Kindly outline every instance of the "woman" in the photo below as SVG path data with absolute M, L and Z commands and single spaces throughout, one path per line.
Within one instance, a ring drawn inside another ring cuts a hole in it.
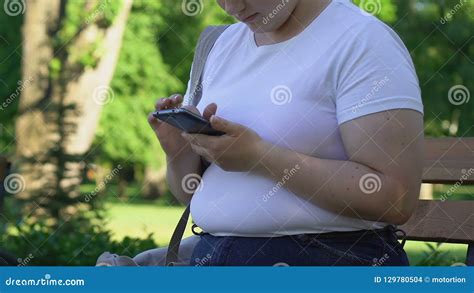
M 227 133 L 219 137 L 184 133 L 149 116 L 149 121 L 167 155 L 168 170 L 167 177 L 172 193 L 184 203 L 191 201 L 191 214 L 195 223 L 204 230 L 194 251 L 191 265 L 409 265 L 402 245 L 397 240 L 395 226 L 406 222 L 415 208 L 421 181 L 423 137 L 423 109 L 417 77 L 409 53 L 399 38 L 389 27 L 345 0 L 233 0 L 218 0 L 219 6 L 240 21 L 226 29 L 216 42 L 207 61 L 203 77 L 203 95 L 197 108 L 214 128 Z M 201 183 L 193 195 L 187 193 L 182 183 L 190 174 L 202 176 Z M 156 110 L 179 107 L 183 97 L 177 95 L 157 101 Z M 206 170 L 201 159 L 211 163 Z

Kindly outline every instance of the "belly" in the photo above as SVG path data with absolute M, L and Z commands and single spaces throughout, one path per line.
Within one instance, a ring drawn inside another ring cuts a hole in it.
M 193 197 L 191 205 L 191 212 L 194 222 L 205 231 L 217 236 L 233 236 L 266 237 L 307 233 L 320 233 L 332 231 L 348 231 L 384 227 L 382 223 L 371 222 L 345 217 L 322 209 L 288 191 L 285 187 L 285 182 L 290 179 L 295 170 L 291 168 L 278 183 L 251 172 L 226 172 L 213 163 L 206 171 L 202 177 L 201 184 Z

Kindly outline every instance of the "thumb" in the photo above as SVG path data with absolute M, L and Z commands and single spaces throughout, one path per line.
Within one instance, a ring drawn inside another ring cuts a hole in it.
M 203 117 L 207 120 L 209 121 L 211 116 L 216 114 L 217 109 L 217 105 L 214 103 L 210 103 L 212 104 L 207 105 L 205 109 L 203 111 Z
M 240 124 L 234 123 L 221 117 L 215 116 L 217 115 L 212 115 L 210 118 L 211 126 L 216 130 L 218 130 L 224 132 L 228 135 L 236 134 L 240 133 L 240 131 L 242 127 Z

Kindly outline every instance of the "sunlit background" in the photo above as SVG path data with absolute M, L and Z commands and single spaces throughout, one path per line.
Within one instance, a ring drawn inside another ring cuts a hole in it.
M 166 244 L 183 208 L 175 201 L 166 185 L 164 155 L 146 119 L 158 98 L 185 92 L 195 45 L 201 31 L 207 26 L 234 22 L 213 0 L 175 1 L 153 0 L 1 0 L 0 21 L 0 178 L 8 175 L 0 188 L 1 251 L 12 255 L 23 265 L 92 265 L 103 250 L 133 256 L 139 252 Z M 474 87 L 474 0 L 361 0 L 354 2 L 362 9 L 386 22 L 402 37 L 414 60 L 423 94 L 425 110 L 425 135 L 430 136 L 474 136 L 474 101 L 470 100 Z M 409 242 L 406 247 L 412 265 L 448 265 L 463 261 L 466 249 L 464 245 Z M 449 200 L 474 198 L 474 189 L 466 186 L 425 185 L 422 194 L 426 198 L 441 198 L 451 189 Z

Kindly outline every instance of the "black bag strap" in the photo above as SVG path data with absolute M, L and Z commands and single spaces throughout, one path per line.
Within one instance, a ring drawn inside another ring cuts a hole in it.
M 192 66 L 190 79 L 191 79 L 189 94 L 188 98 L 183 103 L 183 105 L 192 105 L 196 106 L 200 101 L 202 94 L 202 75 L 207 58 L 212 48 L 219 37 L 229 25 L 224 25 L 220 26 L 209 26 L 201 33 L 195 53 Z M 171 238 L 166 256 L 166 266 L 172 266 L 178 262 L 179 248 L 189 217 L 190 211 L 190 205 L 188 205 L 180 218 Z

